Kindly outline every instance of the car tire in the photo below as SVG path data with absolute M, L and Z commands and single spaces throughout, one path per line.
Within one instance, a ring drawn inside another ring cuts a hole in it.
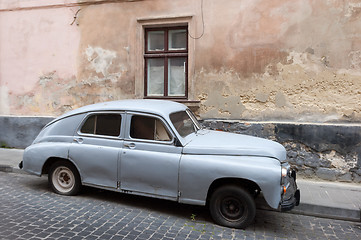
M 65 195 L 70 196 L 79 193 L 81 186 L 80 176 L 77 170 L 74 165 L 67 161 L 56 161 L 51 167 L 49 171 L 48 178 L 49 183 L 53 191 L 61 195 Z
M 256 205 L 254 200 L 252 196 L 249 192 L 242 188 L 238 186 L 232 185 L 228 185 L 219 188 L 215 190 L 211 196 L 209 204 L 210 213 L 213 219 L 217 224 L 228 227 L 237 228 L 244 228 L 248 226 L 254 220 L 256 212 Z

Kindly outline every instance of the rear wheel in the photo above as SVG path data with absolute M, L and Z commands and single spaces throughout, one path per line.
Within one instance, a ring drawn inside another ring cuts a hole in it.
M 229 186 L 224 186 L 215 190 L 212 195 L 210 201 L 210 212 L 213 219 L 217 224 L 229 227 L 236 228 L 244 228 L 248 226 L 254 219 L 256 212 L 256 207 L 255 202 L 252 196 L 249 192 L 238 186 L 232 185 L 227 185 Z
M 80 177 L 78 172 L 76 168 L 70 163 L 66 161 L 56 161 L 51 167 L 49 171 L 48 178 L 49 183 L 52 188 L 54 192 L 63 195 L 76 195 L 79 191 L 81 186 Z

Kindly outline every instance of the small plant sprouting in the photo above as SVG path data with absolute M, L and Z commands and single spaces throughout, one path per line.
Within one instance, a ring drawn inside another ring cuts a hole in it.
M 7 143 L 3 141 L 1 141 L 0 144 L 0 148 L 8 148 Z

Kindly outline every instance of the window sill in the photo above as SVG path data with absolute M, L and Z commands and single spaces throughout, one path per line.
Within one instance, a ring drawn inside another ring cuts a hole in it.
M 190 108 L 193 112 L 194 111 L 200 108 L 200 101 L 198 100 L 173 100 L 175 101 L 183 104 Z
M 200 106 L 200 100 L 189 100 L 185 98 L 174 98 L 158 97 L 144 97 L 144 99 L 151 99 L 166 100 L 178 102 L 183 104 L 189 107 L 190 108 L 199 108 Z

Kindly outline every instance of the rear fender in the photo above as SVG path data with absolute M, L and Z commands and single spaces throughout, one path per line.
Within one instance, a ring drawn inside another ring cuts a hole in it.
M 68 159 L 68 154 L 70 143 L 66 143 L 62 142 L 59 143 L 49 142 L 44 143 L 34 144 L 25 149 L 23 157 L 23 168 L 26 172 L 40 176 L 43 174 L 43 169 L 46 162 L 50 159 L 59 158 L 64 159 Z

